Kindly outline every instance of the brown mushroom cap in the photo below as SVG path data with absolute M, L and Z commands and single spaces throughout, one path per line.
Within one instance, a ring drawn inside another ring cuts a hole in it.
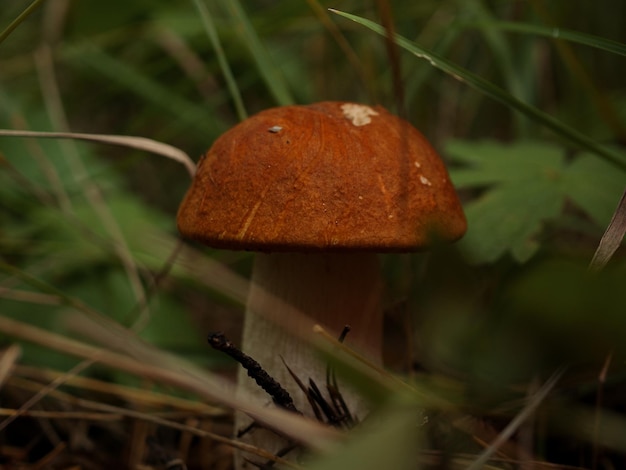
M 382 252 L 419 250 L 438 241 L 455 241 L 466 231 L 466 221 L 461 205 L 442 161 L 423 135 L 407 122 L 381 108 L 341 102 L 323 102 L 307 106 L 288 106 L 269 109 L 247 119 L 220 136 L 199 163 L 197 174 L 179 209 L 177 223 L 182 235 L 213 247 L 265 251 L 373 251 Z

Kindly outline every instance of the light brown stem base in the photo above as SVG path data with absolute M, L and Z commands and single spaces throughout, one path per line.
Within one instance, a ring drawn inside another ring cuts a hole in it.
M 378 257 L 374 254 L 278 254 L 257 254 L 254 267 L 243 332 L 242 350 L 254 359 L 289 392 L 297 409 L 306 415 L 313 416 L 309 403 L 287 370 L 282 359 L 306 385 L 311 377 L 322 391 L 326 388 L 326 364 L 320 360 L 306 340 L 313 335 L 312 326 L 319 323 L 337 338 L 347 323 L 352 328 L 344 342 L 377 363 L 381 363 L 382 321 L 381 298 L 382 284 L 380 278 Z M 246 442 L 275 453 L 287 445 L 285 440 L 266 430 L 256 428 L 243 438 Z M 271 404 L 273 400 L 241 369 L 238 378 L 238 387 L 265 404 Z M 343 385 L 341 391 L 350 409 L 361 419 L 366 412 L 365 403 L 355 394 Z M 247 416 L 239 415 L 236 420 L 236 431 L 244 428 L 251 422 Z M 240 453 L 236 459 L 236 469 L 248 468 Z M 292 311 L 297 309 L 305 317 Z

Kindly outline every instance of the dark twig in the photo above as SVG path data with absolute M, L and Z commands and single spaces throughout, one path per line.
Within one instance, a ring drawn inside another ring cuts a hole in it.
M 221 331 L 208 335 L 208 343 L 215 349 L 225 353 L 237 361 L 246 369 L 248 376 L 255 380 L 258 385 L 271 396 L 276 405 L 295 413 L 301 414 L 296 408 L 290 395 L 280 384 L 265 371 L 259 363 L 244 353 L 231 342 L 226 337 Z
M 353 427 L 358 423 L 357 419 L 353 417 L 345 401 L 337 383 L 335 371 L 332 366 L 328 365 L 326 372 L 326 387 L 335 409 L 341 417 L 340 422 L 344 421 L 347 427 Z M 351 329 L 350 325 L 345 325 L 338 339 L 342 344 Z
M 331 400 L 330 402 L 326 400 L 315 382 L 309 378 L 309 387 L 305 386 L 301 379 L 295 374 L 287 364 L 285 358 L 280 358 L 295 382 L 305 395 L 317 419 L 321 422 L 326 422 L 334 426 L 344 425 L 348 427 L 353 427 L 356 421 L 351 414 L 339 389 L 333 367 L 329 365 L 326 371 L 326 387 Z M 266 392 L 271 396 L 275 404 L 290 411 L 301 414 L 296 408 L 290 395 L 279 383 L 266 372 L 258 362 L 244 353 L 231 342 L 226 337 L 221 331 L 208 335 L 208 342 L 215 349 L 225 353 L 238 362 L 246 369 L 248 375 Z M 271 460 L 261 463 L 245 459 L 250 464 L 260 469 L 270 469 L 274 467 L 275 462 Z M 285 455 L 299 446 L 292 442 L 276 453 L 278 457 Z M 241 437 L 260 425 L 254 421 L 249 425 L 237 433 L 237 437 Z M 343 342 L 351 327 L 346 325 L 339 336 L 339 341 Z
M 344 326 L 340 335 L 338 339 L 338 340 L 341 344 L 345 339 L 347 335 L 351 330 L 351 329 L 350 325 L 344 325 Z

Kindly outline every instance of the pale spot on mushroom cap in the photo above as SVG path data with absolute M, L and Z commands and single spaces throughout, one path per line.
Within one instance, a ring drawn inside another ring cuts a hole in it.
M 276 133 L 280 132 L 283 128 L 280 126 L 276 125 L 271 127 L 267 130 L 271 133 Z
M 425 176 L 421 175 L 420 176 L 420 182 L 424 185 L 430 186 L 432 185 L 431 183 Z
M 362 126 L 371 123 L 371 116 L 377 116 L 379 113 L 370 107 L 365 105 L 358 104 L 352 103 L 346 103 L 341 105 L 341 109 L 345 117 L 351 121 L 353 125 L 358 126 Z
M 417 168 L 421 168 L 421 164 L 417 161 L 414 161 L 414 166 Z

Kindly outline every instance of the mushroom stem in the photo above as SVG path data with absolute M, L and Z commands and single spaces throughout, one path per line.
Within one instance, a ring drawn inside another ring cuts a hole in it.
M 326 365 L 316 354 L 306 339 L 313 335 L 312 325 L 320 324 L 337 338 L 346 324 L 352 326 L 345 343 L 377 363 L 382 363 L 382 320 L 381 297 L 382 287 L 378 256 L 371 253 L 302 254 L 298 253 L 256 254 L 244 325 L 242 350 L 260 363 L 262 367 L 290 393 L 297 409 L 306 415 L 313 416 L 309 403 L 285 367 L 285 362 L 305 385 L 311 377 L 323 391 L 326 383 Z M 257 428 L 245 438 L 248 442 L 270 451 L 277 451 L 286 444 L 274 434 Z M 242 370 L 238 378 L 239 388 L 267 403 L 271 400 Z M 343 385 L 341 391 L 351 411 L 361 419 L 365 412 L 364 403 L 352 392 Z M 240 415 L 237 420 L 237 430 L 244 428 L 250 421 Z M 307 316 L 287 316 L 292 308 Z

